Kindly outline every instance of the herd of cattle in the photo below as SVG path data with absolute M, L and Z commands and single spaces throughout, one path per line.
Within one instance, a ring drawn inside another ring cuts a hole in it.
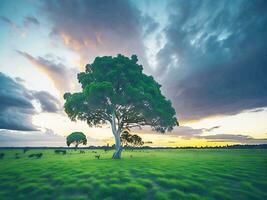
M 43 154 L 44 153 L 35 153 L 33 154 L 29 154 L 28 157 L 31 158 L 35 158 L 39 159 L 42 158 Z M 54 149 L 54 153 L 56 154 L 60 154 L 65 155 L 67 154 L 67 150 L 56 149 L 55 151 Z M 95 155 L 93 156 L 97 159 L 100 159 L 100 154 L 97 154 L 96 150 L 91 152 L 98 155 Z M 15 158 L 18 159 L 20 158 L 20 154 L 19 153 L 15 153 Z M 2 159 L 6 156 L 5 155 L 4 153 L 0 153 L 0 159 Z M 25 148 L 24 150 L 23 148 L 23 152 L 24 154 L 31 149 L 28 148 Z M 87 153 L 83 150 L 78 151 L 81 153 L 79 154 L 83 154 Z M 105 151 L 106 153 L 106 150 Z

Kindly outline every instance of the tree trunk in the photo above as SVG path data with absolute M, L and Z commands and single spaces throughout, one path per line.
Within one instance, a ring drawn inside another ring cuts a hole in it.
M 114 113 L 112 116 L 112 124 L 111 122 L 112 130 L 113 134 L 115 138 L 115 151 L 112 157 L 112 159 L 120 159 L 121 157 L 122 146 L 121 148 L 120 130 L 117 128 L 116 124 L 115 115 Z
M 112 159 L 120 159 L 121 157 L 121 153 L 122 149 L 121 144 L 119 133 L 117 132 L 115 136 L 115 151 L 112 157 Z

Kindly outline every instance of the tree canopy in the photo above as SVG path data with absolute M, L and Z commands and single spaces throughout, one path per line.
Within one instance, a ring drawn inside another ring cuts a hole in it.
M 108 56 L 100 57 L 96 57 L 93 63 L 86 65 L 85 72 L 78 73 L 78 80 L 82 87 L 82 91 L 73 94 L 69 93 L 64 94 L 65 103 L 64 108 L 71 120 L 81 120 L 86 121 L 89 126 L 98 126 L 107 122 L 111 124 L 112 130 L 115 137 L 116 149 L 120 148 L 120 132 L 124 129 L 129 129 L 136 126 L 143 126 L 147 125 L 157 132 L 171 131 L 178 123 L 175 111 L 170 101 L 165 98 L 161 93 L 160 86 L 154 79 L 154 78 L 143 73 L 143 67 L 137 63 L 138 60 L 136 55 L 131 56 L 131 58 L 121 55 L 114 57 Z

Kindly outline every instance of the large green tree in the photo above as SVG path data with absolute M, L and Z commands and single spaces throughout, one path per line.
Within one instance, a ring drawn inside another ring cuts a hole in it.
M 175 115 L 175 111 L 170 101 L 165 98 L 161 93 L 159 84 L 154 80 L 152 76 L 145 75 L 143 72 L 143 67 L 137 63 L 138 60 L 136 54 L 129 58 L 119 54 L 117 57 L 106 56 L 102 57 L 96 57 L 93 63 L 86 65 L 86 71 L 78 74 L 78 80 L 82 87 L 82 91 L 77 93 L 64 93 L 65 104 L 64 108 L 71 120 L 81 120 L 86 121 L 89 126 L 97 126 L 103 124 L 110 123 L 115 140 L 116 149 L 112 159 L 120 159 L 122 148 L 120 135 L 122 130 L 131 128 L 137 126 L 151 126 L 154 131 L 160 132 L 171 131 L 175 125 L 179 125 Z

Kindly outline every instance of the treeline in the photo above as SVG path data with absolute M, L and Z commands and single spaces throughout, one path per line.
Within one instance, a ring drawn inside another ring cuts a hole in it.
M 123 149 L 267 149 L 267 144 L 250 145 L 246 144 L 242 145 L 241 144 L 237 144 L 235 145 L 217 146 L 204 146 L 198 147 L 194 146 L 178 147 L 152 147 L 148 146 L 136 147 L 126 147 Z M 111 150 L 115 148 L 114 145 L 112 146 L 95 146 L 83 147 L 79 147 L 79 149 L 102 149 Z M 75 147 L 26 147 L 27 148 L 32 149 L 75 149 Z M 0 149 L 24 149 L 26 148 L 25 147 L 0 147 Z

